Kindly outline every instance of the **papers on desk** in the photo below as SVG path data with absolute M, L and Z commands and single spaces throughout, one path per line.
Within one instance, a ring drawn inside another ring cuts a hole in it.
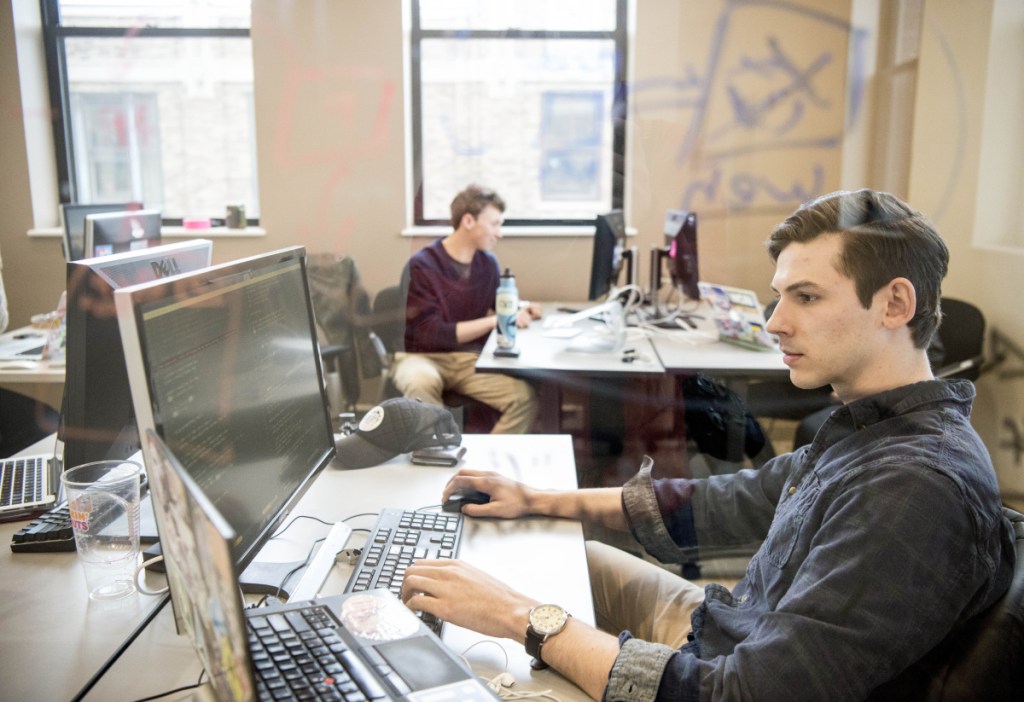
M 578 335 L 583 330 L 578 327 L 549 327 L 544 329 L 543 336 L 549 338 L 570 339 Z
M 25 361 L 37 361 L 42 359 L 47 340 L 47 334 L 42 331 L 24 329 L 0 336 L 0 361 L 20 360 Z

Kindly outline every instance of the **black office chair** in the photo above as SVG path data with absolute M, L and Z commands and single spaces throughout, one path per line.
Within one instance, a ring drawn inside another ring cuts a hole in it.
M 354 259 L 323 253 L 309 255 L 308 262 L 310 292 L 315 314 L 320 351 L 327 374 L 338 374 L 341 387 L 341 406 L 332 408 L 334 412 L 354 412 L 362 394 L 362 380 L 380 375 L 381 367 L 370 324 L 370 298 L 362 285 Z
M 954 631 L 938 646 L 895 678 L 872 692 L 868 699 L 874 702 L 901 700 L 909 702 L 940 702 L 968 700 L 1000 701 L 1020 700 L 1024 692 L 1024 515 L 1004 507 L 1004 512 L 1013 524 L 1016 538 L 1016 560 L 1012 581 L 1006 594 L 990 608 Z
M 373 319 L 372 328 L 384 349 L 386 366 L 382 373 L 382 398 L 400 395 L 393 383 L 390 373 L 395 353 L 404 350 L 405 318 L 405 294 L 404 287 L 400 285 L 385 288 L 379 291 L 373 300 Z M 447 389 L 441 396 L 445 406 L 449 409 L 464 433 L 489 433 L 500 418 L 499 411 L 471 397 Z

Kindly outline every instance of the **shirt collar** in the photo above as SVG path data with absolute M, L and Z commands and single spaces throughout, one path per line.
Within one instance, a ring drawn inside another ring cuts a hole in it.
M 967 380 L 928 380 L 893 389 L 859 399 L 838 407 L 820 429 L 814 440 L 821 450 L 854 433 L 889 417 L 902 415 L 927 405 L 939 402 L 947 404 L 959 411 L 965 416 L 969 416 L 975 395 L 975 388 L 972 382 Z

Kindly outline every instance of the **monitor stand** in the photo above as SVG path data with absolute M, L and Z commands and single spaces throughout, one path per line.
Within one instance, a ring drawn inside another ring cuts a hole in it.
M 299 601 L 309 600 L 316 596 L 334 564 L 336 556 L 344 547 L 352 531 L 348 525 L 336 521 L 313 557 L 301 561 L 279 562 L 254 561 L 239 575 L 239 586 L 244 594 L 284 595 L 288 600 Z
M 673 320 L 684 322 L 689 329 L 696 331 L 698 328 L 698 323 L 694 320 L 703 320 L 705 316 L 696 313 L 680 311 L 676 311 L 673 315 Z M 683 326 L 676 324 L 681 328 Z
M 244 594 L 284 596 L 288 599 L 296 601 L 312 599 L 317 593 L 334 565 L 336 556 L 344 547 L 352 531 L 348 525 L 337 521 L 333 526 L 314 556 L 301 561 L 279 562 L 253 561 L 239 577 L 239 587 Z M 159 542 L 144 549 L 144 561 L 162 555 Z M 147 566 L 147 570 L 160 573 L 166 572 L 163 563 L 158 561 Z

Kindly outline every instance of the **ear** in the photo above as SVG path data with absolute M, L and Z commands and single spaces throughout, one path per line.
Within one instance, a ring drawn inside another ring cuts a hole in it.
M 908 325 L 916 313 L 916 291 L 911 281 L 906 278 L 900 277 L 892 280 L 879 291 L 880 300 L 884 305 L 884 311 L 883 324 L 889 329 L 897 329 Z
M 472 213 L 466 212 L 463 216 L 460 223 L 460 228 L 468 230 L 472 229 L 475 224 L 477 219 Z

